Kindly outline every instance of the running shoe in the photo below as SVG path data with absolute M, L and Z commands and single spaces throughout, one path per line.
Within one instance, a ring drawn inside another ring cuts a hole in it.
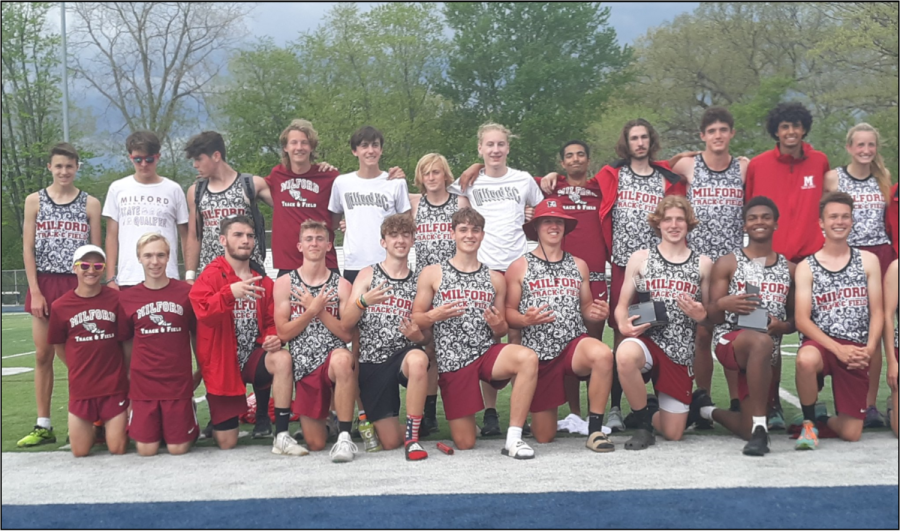
M 428 417 L 423 417 L 420 427 L 419 437 L 422 438 L 426 437 L 431 434 L 439 431 L 439 427 L 436 418 Z
M 272 453 L 278 455 L 303 456 L 308 455 L 309 451 L 301 445 L 285 431 L 277 434 L 273 442 Z
M 686 427 L 693 425 L 697 425 L 698 429 L 701 420 L 705 420 L 701 415 L 701 408 L 706 407 L 715 406 L 706 390 L 701 388 L 699 388 L 693 392 L 691 403 L 689 407 L 689 414 L 688 414 Z M 712 429 L 711 427 L 709 428 L 699 428 L 702 429 Z M 712 424 L 711 419 L 708 424 Z
M 267 414 L 256 417 L 256 421 L 252 433 L 252 438 L 259 439 L 269 437 L 272 435 L 272 425 L 271 420 Z
M 767 427 L 769 431 L 781 431 L 785 430 L 785 423 L 783 415 L 783 411 L 779 408 L 775 408 L 770 410 L 767 416 Z
M 796 450 L 813 450 L 817 448 L 818 444 L 818 431 L 811 421 L 804 421 L 800 435 L 797 440 L 796 445 Z
M 31 433 L 28 434 L 17 442 L 17 447 L 32 447 L 56 442 L 57 440 L 53 428 L 46 429 L 36 425 Z
M 625 431 L 625 424 L 624 424 L 621 411 L 619 407 L 612 407 L 609 413 L 606 418 L 606 426 L 610 428 L 613 433 Z
M 749 441 L 748 441 L 743 449 L 743 454 L 750 456 L 762 456 L 770 452 L 769 446 L 770 442 L 768 432 L 761 426 L 757 426 L 753 432 Z
M 482 437 L 497 436 L 501 435 L 501 432 L 498 415 L 495 410 L 485 410 L 483 417 L 483 425 L 481 429 L 481 433 Z
M 869 406 L 866 411 L 864 423 L 864 428 L 868 429 L 873 428 L 883 428 L 885 425 L 885 420 L 881 413 L 877 410 L 876 406 Z
M 349 433 L 347 432 L 343 432 L 338 435 L 337 441 L 330 450 L 330 456 L 335 463 L 349 462 L 354 459 L 354 454 L 358 452 L 358 447 L 353 443 Z

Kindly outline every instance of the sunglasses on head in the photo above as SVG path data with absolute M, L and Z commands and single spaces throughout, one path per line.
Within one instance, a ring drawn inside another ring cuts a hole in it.
M 128 156 L 135 164 L 140 164 L 144 162 L 148 164 L 152 164 L 158 160 L 158 155 L 152 155 L 148 156 Z
M 92 262 L 76 261 L 74 265 L 79 268 L 83 271 L 88 271 L 92 268 L 97 272 L 102 272 L 106 266 L 105 262 Z

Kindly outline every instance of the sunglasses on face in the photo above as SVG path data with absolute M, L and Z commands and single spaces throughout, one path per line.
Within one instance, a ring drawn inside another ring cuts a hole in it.
M 158 155 L 152 155 L 148 156 L 131 156 L 129 157 L 134 163 L 139 165 L 145 162 L 148 164 L 152 164 L 158 160 Z
M 82 271 L 89 271 L 92 267 L 95 272 L 101 272 L 105 269 L 106 265 L 104 262 L 89 262 L 77 261 L 74 265 Z

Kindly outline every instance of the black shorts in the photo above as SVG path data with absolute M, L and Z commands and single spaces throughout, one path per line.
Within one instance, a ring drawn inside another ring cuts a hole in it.
M 385 363 L 359 363 L 359 395 L 368 420 L 373 422 L 387 418 L 399 416 L 400 406 L 400 397 L 399 386 L 407 387 L 408 380 L 402 373 L 402 363 L 407 354 L 413 350 L 420 350 L 425 351 L 423 347 L 414 345 L 394 353 Z

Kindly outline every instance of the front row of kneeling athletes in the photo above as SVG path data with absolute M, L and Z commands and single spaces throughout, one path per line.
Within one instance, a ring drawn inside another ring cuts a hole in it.
M 147 280 L 119 295 L 99 284 L 105 258 L 100 248 L 86 245 L 76 252 L 73 265 L 80 284 L 51 314 L 50 339 L 70 368 L 70 435 L 74 455 L 87 455 L 93 440 L 92 421 L 106 420 L 108 446 L 113 453 L 125 452 L 126 372 L 130 356 L 132 414 L 127 428 L 141 455 L 154 454 L 164 438 L 171 453 L 185 453 L 198 432 L 191 396 L 200 379 L 190 368 L 190 332 L 196 314 L 198 364 L 207 388 L 215 441 L 222 448 L 233 448 L 238 438 L 238 416 L 246 410 L 245 384 L 253 382 L 264 408 L 273 387 L 276 421 L 273 453 L 303 456 L 309 452 L 288 434 L 292 388 L 296 384 L 296 409 L 309 450 L 323 450 L 327 435 L 325 423 L 333 396 L 341 431 L 330 455 L 337 462 L 352 460 L 357 450 L 349 435 L 357 391 L 386 450 L 405 445 L 408 460 L 428 457 L 417 438 L 425 401 L 429 363 L 424 344 L 435 342 L 441 394 L 455 445 L 464 450 L 475 445 L 475 413 L 483 408 L 479 379 L 499 389 L 513 381 L 509 429 L 503 453 L 522 460 L 535 455 L 521 437 L 529 410 L 535 439 L 541 444 L 554 439 L 558 406 L 565 402 L 564 374 L 589 380 L 589 448 L 600 453 L 615 450 L 601 428 L 612 375 L 612 353 L 606 345 L 585 335 L 584 322 L 606 320 L 610 308 L 590 295 L 585 263 L 561 250 L 562 240 L 576 223 L 551 199 L 542 203 L 526 228 L 540 245 L 512 264 L 505 278 L 477 261 L 485 220 L 474 210 L 462 209 L 453 216 L 452 230 L 458 253 L 448 261 L 425 268 L 417 280 L 406 265 L 415 227 L 406 215 L 388 217 L 381 228 L 386 260 L 363 270 L 353 286 L 325 266 L 324 258 L 331 245 L 326 226 L 310 220 L 302 225 L 299 245 L 304 265 L 274 283 L 250 259 L 255 237 L 251 220 L 241 216 L 224 219 L 219 229 L 225 253 L 207 268 L 192 288 L 164 275 L 169 249 L 164 239 L 148 234 L 136 246 Z M 649 221 L 663 241 L 657 248 L 635 252 L 625 273 L 633 277 L 639 268 L 654 298 L 665 303 L 670 322 L 663 327 L 633 326 L 626 302 L 615 309 L 625 341 L 617 354 L 620 379 L 640 425 L 625 449 L 643 449 L 655 442 L 654 429 L 670 440 L 679 440 L 690 417 L 711 417 L 747 440 L 747 455 L 768 453 L 765 413 L 773 354 L 778 352 L 781 335 L 792 332 L 792 266 L 770 248 L 778 217 L 777 207 L 765 198 L 753 199 L 743 210 L 750 245 L 712 264 L 708 258 L 690 253 L 685 240 L 696 222 L 688 201 L 674 196 L 661 202 Z M 883 322 L 895 337 L 892 319 L 883 320 L 878 266 L 871 256 L 846 246 L 853 201 L 843 194 L 831 194 L 822 200 L 821 222 L 827 238 L 824 249 L 798 267 L 796 325 L 807 338 L 798 354 L 797 382 L 805 421 L 798 448 L 816 447 L 816 376 L 832 375 L 837 413 L 827 424 L 847 441 L 859 439 L 865 409 L 866 367 L 880 337 Z M 702 389 L 692 394 L 692 345 L 697 323 L 716 326 L 717 356 L 725 367 L 740 371 L 741 414 L 716 409 Z M 742 262 L 765 257 L 766 266 L 760 299 L 771 317 L 768 334 L 736 328 L 737 315 L 751 312 L 757 305 L 745 295 Z M 886 344 L 895 407 L 891 422 L 896 433 L 896 339 Z M 887 278 L 888 314 L 897 310 L 895 261 Z M 399 384 L 407 386 L 407 423 L 404 435 L 399 422 Z M 498 343 L 511 327 L 523 329 L 523 346 Z M 358 377 L 355 358 L 346 347 L 358 326 L 360 344 Z M 645 397 L 644 382 L 652 380 L 658 396 L 658 414 Z M 626 282 L 620 300 L 631 301 L 636 288 Z

